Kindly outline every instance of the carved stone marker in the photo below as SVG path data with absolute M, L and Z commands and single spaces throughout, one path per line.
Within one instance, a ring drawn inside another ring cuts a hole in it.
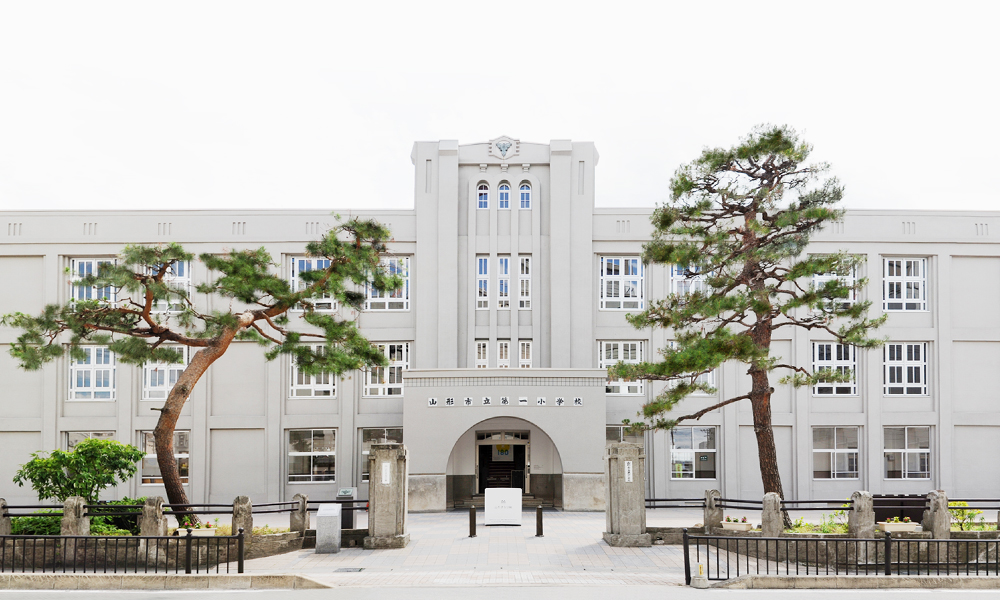
M 607 530 L 602 534 L 607 545 L 619 547 L 651 547 L 651 535 L 646 531 L 644 465 L 645 456 L 643 447 L 639 444 L 627 443 L 613 443 L 606 449 L 606 520 Z
M 156 496 L 150 496 L 145 501 L 139 521 L 140 536 L 167 536 L 167 520 L 163 512 L 163 507 L 164 501 L 162 497 Z
M 293 501 L 299 502 L 294 512 L 290 513 L 290 531 L 295 532 L 304 532 L 309 529 L 310 520 L 308 510 L 308 496 L 303 494 L 294 494 Z
M 364 549 L 401 548 L 407 545 L 410 537 L 407 530 L 408 492 L 408 471 L 407 452 L 404 445 L 395 443 L 373 444 L 370 448 L 369 461 L 369 498 L 368 535 L 364 539 Z
M 869 539 L 875 537 L 875 517 L 872 493 L 866 491 L 856 491 L 851 495 L 852 504 L 851 509 L 848 513 L 848 531 L 849 537 L 854 538 Z

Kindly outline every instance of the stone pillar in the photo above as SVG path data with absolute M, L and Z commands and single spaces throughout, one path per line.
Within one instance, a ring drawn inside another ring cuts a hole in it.
M 304 532 L 309 529 L 310 519 L 308 511 L 308 496 L 303 494 L 295 494 L 292 499 L 299 503 L 294 512 L 290 513 L 290 531 L 295 532 Z
M 248 548 L 252 540 L 253 523 L 252 504 L 248 496 L 239 496 L 234 499 L 233 505 L 232 522 L 232 534 L 237 535 L 239 528 L 243 528 L 245 536 L 245 546 Z
M 339 553 L 341 549 L 342 531 L 342 525 L 341 520 L 342 508 L 341 504 L 322 504 L 319 508 L 316 521 L 316 539 L 315 554 Z
M 139 521 L 140 536 L 167 536 L 167 520 L 163 512 L 163 507 L 164 501 L 162 497 L 156 496 L 146 498 Z
M 90 518 L 83 515 L 86 513 L 85 507 L 86 503 L 84 498 L 78 496 L 65 499 L 63 507 L 63 515 L 61 519 L 60 535 L 67 536 L 85 536 L 90 535 Z
M 705 490 L 705 502 L 703 522 L 704 526 L 704 533 L 707 535 L 711 534 L 712 528 L 721 528 L 724 515 L 723 509 L 717 506 L 721 497 L 721 492 L 718 490 Z
M 950 539 L 951 523 L 951 515 L 948 509 L 948 498 L 946 493 L 942 490 L 928 492 L 927 498 L 928 508 L 924 510 L 922 525 L 924 531 L 930 531 L 933 539 Z
M 848 517 L 848 533 L 851 538 L 870 539 L 875 537 L 875 517 L 872 494 L 867 491 L 856 491 L 851 496 L 852 504 L 852 508 L 849 512 Z
M 606 520 L 607 530 L 603 534 L 603 538 L 608 545 L 618 547 L 651 547 L 651 536 L 646 529 L 644 467 L 645 455 L 643 445 L 631 443 L 613 443 L 607 448 L 605 472 L 607 484 L 606 495 Z
M 374 444 L 370 447 L 369 462 L 369 496 L 368 535 L 364 539 L 364 549 L 401 548 L 408 544 L 410 537 L 407 530 L 408 492 L 408 460 L 406 446 L 396 443 Z
M 780 503 L 781 499 L 779 494 L 773 492 L 765 494 L 763 498 L 762 515 L 762 523 L 761 528 L 763 537 L 779 537 L 783 530 L 784 526 Z
M 0 535 L 11 535 L 11 531 L 12 531 L 10 518 L 7 514 L 7 504 L 5 498 L 0 498 Z

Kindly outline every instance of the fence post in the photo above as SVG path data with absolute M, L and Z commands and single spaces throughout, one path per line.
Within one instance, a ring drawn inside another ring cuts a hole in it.
M 544 537 L 543 532 L 543 512 L 542 507 L 543 506 L 539 505 L 536 510 L 536 537 Z
M 689 552 L 689 538 L 688 529 L 684 528 L 682 532 L 684 559 L 684 563 L 685 585 L 690 585 L 691 581 L 691 574 Z
M 290 531 L 295 532 L 304 532 L 309 529 L 309 522 L 310 520 L 308 510 L 308 496 L 303 494 L 295 494 L 292 499 L 299 503 L 295 510 L 290 513 Z
M 239 528 L 237 537 L 238 553 L 238 573 L 244 573 L 245 547 L 244 543 L 245 537 L 244 528 Z
M 931 531 L 933 539 L 950 539 L 951 516 L 948 507 L 948 501 L 947 494 L 942 490 L 931 491 L 927 495 L 927 508 L 924 512 L 923 517 L 922 526 L 925 531 Z
M 884 539 L 885 570 L 885 575 L 891 575 L 891 535 L 889 532 L 885 532 Z
M 719 528 L 722 526 L 723 514 L 723 509 L 715 506 L 721 497 L 721 492 L 718 490 L 705 490 L 705 502 L 703 519 L 704 527 L 704 533 L 710 536 L 712 528 Z
M 185 537 L 185 574 L 191 574 L 192 570 L 192 529 L 187 527 L 187 533 Z
M 0 498 L 0 535 L 11 535 L 12 528 L 10 518 L 7 511 L 7 503 L 4 498 Z
M 853 538 L 868 539 L 874 537 L 875 527 L 875 517 L 872 494 L 867 491 L 856 491 L 851 495 L 852 505 L 848 517 L 848 535 Z
M 779 494 L 772 492 L 767 493 L 763 496 L 762 515 L 762 523 L 761 528 L 763 537 L 779 537 L 784 528 L 781 506 L 781 498 Z
M 247 533 L 248 538 L 247 543 L 252 544 L 253 519 L 252 508 L 252 503 L 248 496 L 237 496 L 233 502 L 233 508 L 231 529 L 235 531 L 241 528 Z

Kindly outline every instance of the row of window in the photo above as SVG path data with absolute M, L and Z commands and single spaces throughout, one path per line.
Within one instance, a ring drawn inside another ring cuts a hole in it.
M 516 365 L 511 365 L 510 350 L 510 340 L 499 340 L 497 343 L 497 355 L 496 368 L 511 368 L 515 366 L 519 368 L 532 368 L 532 342 L 529 340 L 520 340 L 518 343 L 519 351 Z M 478 369 L 483 368 L 487 368 L 489 363 L 489 342 L 484 340 L 476 340 L 476 350 L 475 367 Z
M 511 290 L 511 256 L 499 256 L 496 261 L 496 307 L 501 310 L 510 310 L 512 301 Z M 517 270 L 514 276 L 517 286 L 517 305 L 519 309 L 531 309 L 531 256 L 519 256 L 517 260 Z M 490 286 L 491 282 L 490 271 L 490 258 L 483 256 L 477 256 L 476 305 L 477 310 L 488 310 L 490 306 Z
M 926 426 L 883 427 L 883 479 L 931 479 L 930 455 L 930 427 Z M 717 479 L 717 428 L 712 426 L 679 426 L 670 430 L 671 448 L 670 479 Z M 817 427 L 813 427 L 813 479 L 859 479 L 860 427 Z M 606 439 L 611 442 L 643 443 L 641 435 L 635 435 L 620 425 L 608 425 Z
M 511 209 L 511 184 L 504 182 L 497 187 L 497 205 L 498 209 Z M 482 182 L 477 185 L 477 209 L 488 209 L 490 204 L 490 188 L 488 184 Z M 531 209 L 531 188 L 530 184 L 526 182 L 522 182 L 518 189 L 519 196 L 518 199 L 520 209 Z

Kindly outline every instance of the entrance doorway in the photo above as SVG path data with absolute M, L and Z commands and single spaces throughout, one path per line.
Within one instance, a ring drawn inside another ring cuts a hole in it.
M 528 431 L 476 431 L 476 489 L 479 494 L 484 494 L 487 488 L 521 488 L 524 494 L 530 494 L 530 436 Z

